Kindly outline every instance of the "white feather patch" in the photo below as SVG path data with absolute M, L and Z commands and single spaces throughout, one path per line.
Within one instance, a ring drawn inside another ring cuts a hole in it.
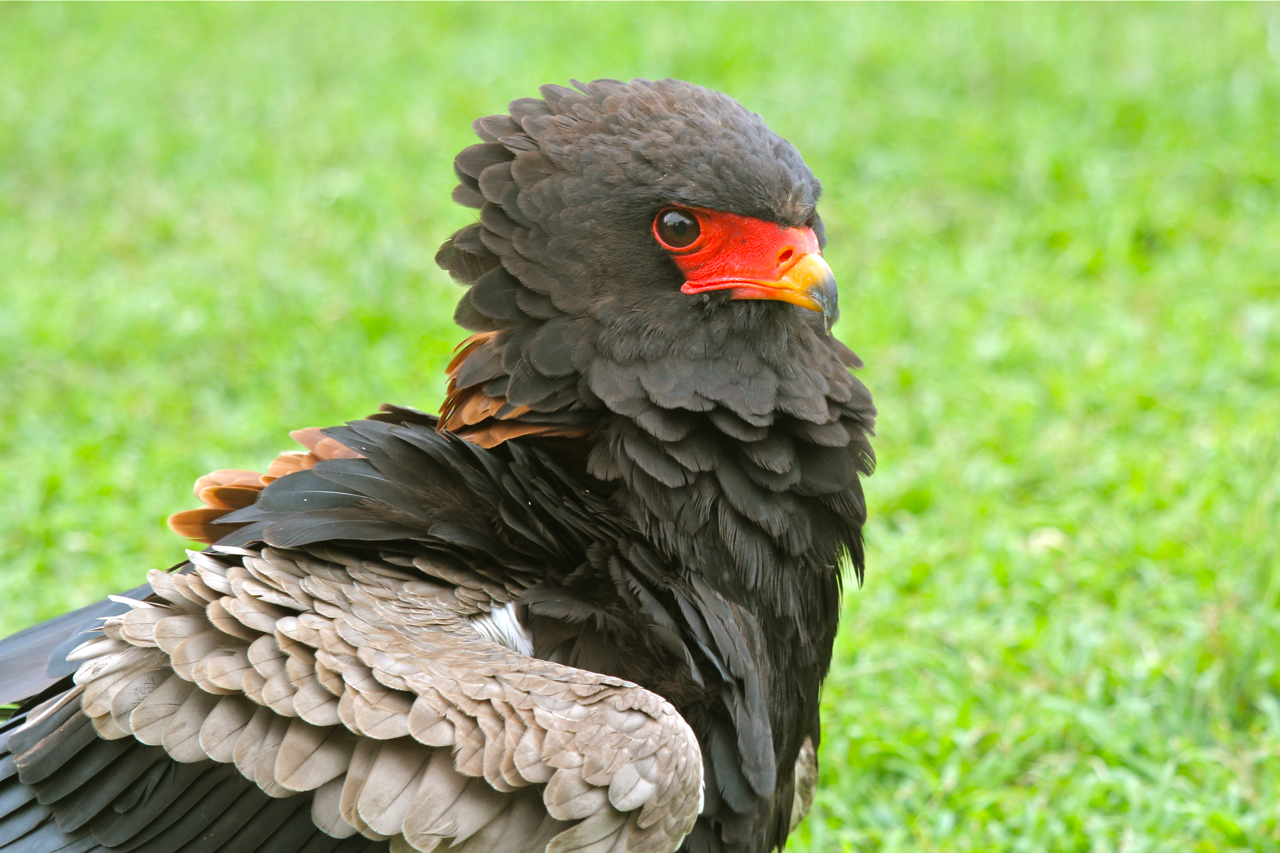
M 516 612 L 514 603 L 509 603 L 493 608 L 490 613 L 472 618 L 470 622 L 477 632 L 494 642 L 522 655 L 532 656 L 533 652 L 531 635 L 521 623 Z

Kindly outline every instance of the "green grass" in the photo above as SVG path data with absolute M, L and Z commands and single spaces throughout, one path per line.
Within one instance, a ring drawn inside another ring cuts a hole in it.
M 7 632 L 131 585 L 182 556 L 162 517 L 192 504 L 190 481 L 212 468 L 264 466 L 295 427 L 360 417 L 385 399 L 433 409 L 442 394 L 442 368 L 460 335 L 449 319 L 458 292 L 430 261 L 437 245 L 471 216 L 449 204 L 451 155 L 469 141 L 468 122 L 545 83 L 601 76 L 679 76 L 731 92 L 799 146 L 824 183 L 830 261 L 843 287 L 839 335 L 860 353 L 881 411 L 866 587 L 849 590 L 836 663 L 827 687 L 820 798 L 793 851 L 1191 851 L 1280 849 L 1280 565 L 1280 10 L 1274 6 L 994 7 L 763 6 L 79 7 L 0 5 L 0 627 Z

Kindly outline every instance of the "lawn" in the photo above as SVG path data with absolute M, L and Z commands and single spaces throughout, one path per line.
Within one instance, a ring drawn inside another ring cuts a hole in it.
M 826 688 L 821 793 L 791 851 L 1280 851 L 1280 9 L 1275 6 L 272 6 L 0 6 L 0 12 L 0 630 L 3 634 L 130 586 L 183 556 L 163 517 L 194 504 L 189 483 L 212 468 L 265 466 L 296 427 L 358 418 L 386 400 L 434 409 L 457 331 L 450 316 L 459 292 L 431 262 L 436 246 L 472 215 L 449 204 L 452 154 L 470 141 L 469 122 L 546 83 L 596 77 L 677 76 L 730 92 L 797 145 L 824 183 L 829 260 L 842 285 L 842 318 L 835 331 L 867 361 L 862 375 L 880 406 L 866 586 L 849 585 L 835 664 Z

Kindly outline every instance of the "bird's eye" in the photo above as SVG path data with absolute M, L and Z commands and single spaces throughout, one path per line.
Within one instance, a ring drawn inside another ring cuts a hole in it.
M 669 208 L 659 212 L 655 220 L 655 233 L 659 242 L 667 248 L 677 250 L 687 248 L 695 242 L 700 234 L 700 226 L 695 214 L 679 209 Z

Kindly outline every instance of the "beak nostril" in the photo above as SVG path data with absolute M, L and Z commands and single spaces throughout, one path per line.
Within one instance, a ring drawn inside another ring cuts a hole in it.
M 784 264 L 791 260 L 794 254 L 792 249 L 789 248 L 780 254 L 778 261 L 780 264 Z

